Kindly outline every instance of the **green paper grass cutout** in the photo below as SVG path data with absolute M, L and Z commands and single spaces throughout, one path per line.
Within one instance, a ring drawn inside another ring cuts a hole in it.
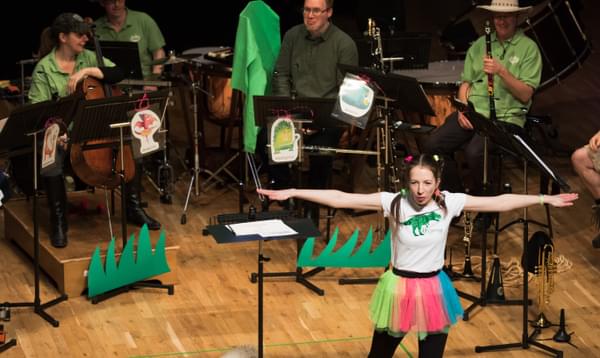
M 328 244 L 318 257 L 312 258 L 314 249 L 315 237 L 308 238 L 301 250 L 297 262 L 297 267 L 346 267 L 350 268 L 379 267 L 387 267 L 391 258 L 391 250 L 390 246 L 391 234 L 388 230 L 384 239 L 376 249 L 371 254 L 371 249 L 373 238 L 372 228 L 369 229 L 367 236 L 362 244 L 358 249 L 355 254 L 352 254 L 357 243 L 359 230 L 356 229 L 346 243 L 337 251 L 333 252 L 336 245 L 339 232 L 339 228 L 337 226 Z
M 93 297 L 111 290 L 125 286 L 138 281 L 170 271 L 166 258 L 165 249 L 166 236 L 164 229 L 161 233 L 153 254 L 148 228 L 145 224 L 140 231 L 137 249 L 137 262 L 134 255 L 135 234 L 132 234 L 121 254 L 119 263 L 117 267 L 115 255 L 115 242 L 114 237 L 110 242 L 107 250 L 105 269 L 100 254 L 100 248 L 96 247 L 91 260 L 88 275 L 88 297 Z

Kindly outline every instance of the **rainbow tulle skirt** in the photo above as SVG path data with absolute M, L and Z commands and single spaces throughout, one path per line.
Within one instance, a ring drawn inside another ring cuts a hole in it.
M 397 337 L 403 336 L 412 331 L 418 335 L 419 339 L 423 339 L 429 334 L 448 332 L 450 326 L 456 323 L 458 319 L 462 318 L 463 312 L 457 293 L 446 273 L 442 271 L 433 277 L 423 278 L 408 278 L 399 276 L 388 270 L 381 276 L 373 295 L 369 306 L 371 319 L 377 331 L 385 331 L 390 335 Z

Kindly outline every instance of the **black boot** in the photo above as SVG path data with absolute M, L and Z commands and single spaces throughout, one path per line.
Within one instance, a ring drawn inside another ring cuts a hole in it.
M 148 215 L 141 206 L 141 200 L 140 193 L 141 187 L 142 169 L 141 165 L 136 162 L 135 175 L 131 181 L 125 185 L 125 197 L 127 209 L 127 221 L 141 227 L 145 224 L 147 224 L 149 230 L 156 230 L 160 229 L 161 225 L 158 221 Z
M 57 176 L 43 177 L 48 201 L 48 208 L 50 216 L 50 239 L 52 246 L 59 248 L 67 247 L 67 235 L 68 227 L 66 214 L 67 206 L 66 192 L 63 175 L 59 175 Z

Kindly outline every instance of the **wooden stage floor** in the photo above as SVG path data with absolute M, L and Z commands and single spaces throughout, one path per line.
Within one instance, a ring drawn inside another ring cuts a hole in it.
M 18 338 L 18 345 L 4 353 L 2 357 L 70 357 L 183 356 L 218 357 L 233 346 L 257 344 L 257 286 L 249 282 L 248 276 L 256 270 L 257 244 L 218 245 L 212 238 L 202 236 L 201 232 L 211 216 L 236 210 L 237 194 L 230 190 L 214 190 L 192 201 L 186 226 L 179 223 L 187 182 L 179 181 L 173 205 L 159 204 L 156 194 L 149 189 L 145 197 L 151 202 L 149 212 L 159 218 L 167 232 L 167 237 L 180 247 L 176 256 L 178 283 L 173 297 L 160 290 L 142 289 L 126 293 L 93 306 L 84 296 L 73 297 L 47 311 L 60 321 L 60 328 L 53 328 L 29 309 L 12 309 L 12 321 L 4 323 L 9 336 Z M 373 285 L 338 285 L 338 279 L 376 277 L 382 270 L 370 269 L 328 269 L 312 278 L 312 282 L 325 290 L 325 296 L 319 296 L 289 278 L 267 279 L 264 292 L 264 331 L 267 357 L 365 357 L 370 345 L 371 326 L 368 317 L 368 305 Z M 597 334 L 600 330 L 600 251 L 591 248 L 590 240 L 595 233 L 589 222 L 591 199 L 570 169 L 568 159 L 556 160 L 557 167 L 581 197 L 574 207 L 552 211 L 557 256 L 562 255 L 574 264 L 571 268 L 555 275 L 555 291 L 545 315 L 552 321 L 557 321 L 560 309 L 565 308 L 569 333 L 575 331 L 572 341 L 577 347 L 545 341 L 550 346 L 564 350 L 566 357 L 587 357 L 600 356 Z M 521 336 L 521 308 L 512 306 L 489 306 L 475 309 L 468 322 L 461 322 L 451 330 L 445 357 L 473 357 L 475 345 L 517 342 Z M 0 301 L 30 301 L 33 296 L 32 262 L 8 240 L 0 240 Z M 292 270 L 295 264 L 295 244 L 286 240 L 265 243 L 265 254 L 273 259 L 264 266 L 267 272 Z M 499 250 L 503 265 L 519 258 L 522 240 L 520 227 L 514 227 L 501 234 Z M 354 228 L 365 230 L 378 219 L 376 215 L 354 218 L 340 211 L 334 220 L 345 239 Z M 449 239 L 456 270 L 461 271 L 463 247 L 461 230 L 452 228 Z M 485 357 L 536 357 L 545 355 L 535 348 L 484 354 Z M 520 279 L 510 279 L 510 273 L 504 273 L 507 298 L 518 298 L 521 293 Z M 41 287 L 42 303 L 53 299 L 58 291 L 44 274 Z M 513 163 L 507 171 L 515 193 L 521 190 L 521 170 Z M 457 280 L 456 288 L 476 295 L 479 291 L 479 283 Z M 416 336 L 410 335 L 404 341 L 406 349 L 416 356 Z M 543 221 L 544 213 L 540 206 L 529 211 L 532 218 Z M 532 193 L 539 189 L 533 170 L 529 183 Z M 512 212 L 501 217 L 504 223 L 518 216 L 522 212 Z M 555 327 L 545 330 L 540 337 L 549 338 L 555 333 Z M 534 279 L 529 291 L 533 299 L 538 295 Z M 530 319 L 535 317 L 537 309 L 535 304 L 529 310 Z M 399 349 L 397 357 L 408 356 Z M 255 195 L 248 193 L 249 198 L 255 202 Z M 463 307 L 471 303 L 463 299 Z M 480 256 L 475 248 L 472 255 Z M 518 287 L 507 287 L 516 282 Z
M 58 249 L 53 247 L 50 242 L 49 233 L 47 201 L 45 197 L 41 197 L 38 201 L 38 215 L 40 246 L 40 266 L 52 279 L 60 291 L 71 297 L 82 295 L 87 288 L 87 273 L 94 250 L 99 247 L 101 251 L 101 256 L 104 261 L 111 234 L 106 212 L 105 195 L 103 190 L 98 190 L 93 193 L 89 192 L 69 193 L 69 202 L 72 207 L 68 214 L 69 229 L 68 236 L 70 241 L 66 248 Z M 10 240 L 33 257 L 33 236 L 34 230 L 32 217 L 33 207 L 33 200 L 27 200 L 20 198 L 8 202 L 5 207 L 4 214 L 4 227 L 5 239 Z M 161 281 L 165 284 L 176 283 L 177 264 L 176 255 L 177 246 L 172 244 L 171 240 L 167 240 L 165 250 L 171 271 L 153 278 Z M 116 238 L 115 246 L 117 261 L 123 247 L 122 232 L 120 212 L 116 211 L 112 218 L 112 236 Z M 140 228 L 133 225 L 127 225 L 127 239 L 139 234 Z M 160 231 L 150 231 L 151 242 L 154 248 L 160 235 Z M 120 207 L 120 201 L 116 198 L 114 206 Z

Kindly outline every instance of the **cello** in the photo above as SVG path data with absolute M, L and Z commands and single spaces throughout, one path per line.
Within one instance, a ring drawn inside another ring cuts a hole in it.
M 70 157 L 72 168 L 76 175 L 85 183 L 91 186 L 96 186 L 105 187 L 111 189 L 117 187 L 120 183 L 120 174 L 113 168 L 121 168 L 121 156 L 123 159 L 124 176 L 125 182 L 129 182 L 134 178 L 135 172 L 135 164 L 131 148 L 128 144 L 124 147 L 122 156 L 114 151 L 114 141 L 104 139 L 88 141 L 84 143 L 71 143 Z M 78 86 L 78 92 L 84 96 L 86 100 L 98 99 L 123 94 L 120 90 L 100 81 L 93 77 L 87 77 L 82 80 Z M 90 34 L 94 42 L 97 62 L 97 66 L 104 67 L 104 60 L 99 42 L 92 27 L 90 30 Z M 88 149 L 84 147 L 96 147 L 93 149 Z

